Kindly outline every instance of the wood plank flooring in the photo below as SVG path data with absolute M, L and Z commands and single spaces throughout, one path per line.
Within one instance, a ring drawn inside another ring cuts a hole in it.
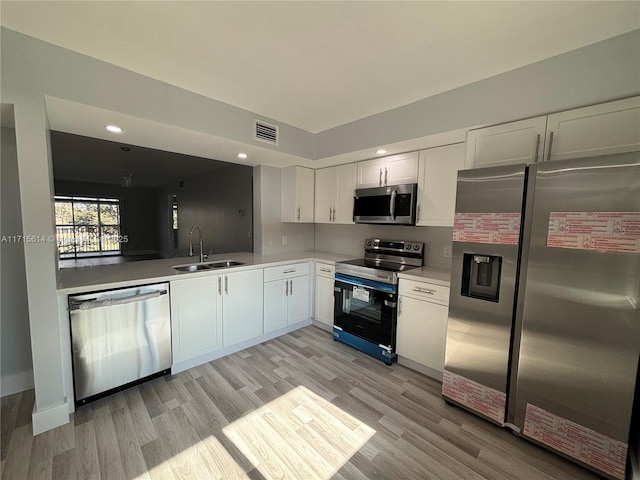
M 445 404 L 440 395 L 441 383 L 399 365 L 388 366 L 332 339 L 330 334 L 314 327 L 308 327 L 187 371 L 160 378 L 79 408 L 68 424 L 33 438 L 30 418 L 35 397 L 31 390 L 1 399 L 1 466 L 3 479 L 107 480 L 116 479 L 254 479 L 391 479 L 453 479 L 594 480 L 600 477 L 458 408 Z

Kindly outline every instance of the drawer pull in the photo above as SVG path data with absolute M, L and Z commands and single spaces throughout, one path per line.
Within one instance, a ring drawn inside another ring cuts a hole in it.
M 295 273 L 296 271 L 296 269 L 292 269 L 288 270 L 284 270 L 283 273 L 286 274 L 291 273 Z
M 425 293 L 431 295 L 435 294 L 436 292 L 436 290 L 422 288 L 420 287 L 414 287 L 413 291 L 421 293 Z
M 320 268 L 319 271 L 329 273 L 331 273 L 331 270 L 324 268 Z

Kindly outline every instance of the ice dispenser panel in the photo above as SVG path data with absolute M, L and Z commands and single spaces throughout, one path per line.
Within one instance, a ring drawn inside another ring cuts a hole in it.
M 463 257 L 463 262 L 462 295 L 487 301 L 498 302 L 499 296 L 499 289 L 502 257 L 498 256 L 479 254 L 465 253 Z

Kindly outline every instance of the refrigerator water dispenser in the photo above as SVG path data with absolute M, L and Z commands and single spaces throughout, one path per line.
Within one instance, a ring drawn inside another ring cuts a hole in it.
M 461 294 L 465 296 L 493 302 L 498 302 L 501 267 L 502 257 L 490 255 L 465 253 L 463 257 L 462 288 Z

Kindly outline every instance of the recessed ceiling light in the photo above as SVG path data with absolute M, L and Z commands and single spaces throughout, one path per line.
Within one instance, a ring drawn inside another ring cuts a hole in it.
M 124 131 L 119 126 L 113 125 L 108 125 L 104 128 L 110 132 L 115 133 L 121 133 Z
M 386 152 L 388 151 L 384 149 L 380 149 L 376 151 L 376 154 L 381 155 L 388 153 Z
M 248 156 L 246 153 L 239 153 L 238 152 L 237 157 L 241 159 L 245 159 L 249 157 Z

